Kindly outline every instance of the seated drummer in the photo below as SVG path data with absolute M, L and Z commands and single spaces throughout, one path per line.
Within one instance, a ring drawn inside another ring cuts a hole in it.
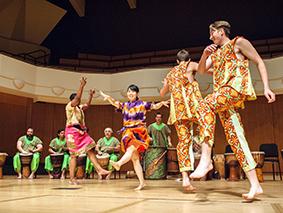
M 43 144 L 41 140 L 37 137 L 33 135 L 33 128 L 28 128 L 26 134 L 18 139 L 17 144 L 17 148 L 19 152 L 17 152 L 13 159 L 13 163 L 14 169 L 18 174 L 18 178 L 21 179 L 22 177 L 21 168 L 20 153 L 27 154 L 32 152 L 33 156 L 31 163 L 31 173 L 29 177 L 29 179 L 33 179 L 34 175 L 38 168 L 40 160 L 40 152 L 41 152 L 43 148 Z
M 110 155 L 109 161 L 110 160 L 117 162 L 119 157 L 120 151 L 120 143 L 118 139 L 113 136 L 112 137 L 113 131 L 110 127 L 104 129 L 104 131 L 105 137 L 99 139 L 96 146 L 96 150 L 98 154 L 99 155 L 103 156 L 106 152 L 107 153 Z M 106 177 L 106 179 L 110 179 L 111 175 L 111 173 L 114 169 L 113 168 L 109 163 L 108 165 L 108 169 L 110 172 Z M 98 175 L 98 179 L 102 179 L 102 175 Z M 88 165 L 89 159 L 87 159 L 87 164 L 86 168 L 88 168 Z
M 66 170 L 68 169 L 69 161 L 69 157 L 68 150 L 65 138 L 65 130 L 63 129 L 59 129 L 57 132 L 57 137 L 52 140 L 49 145 L 49 149 L 48 150 L 50 154 L 55 154 L 64 153 L 64 157 L 61 169 L 62 173 L 61 175 L 61 179 L 65 179 Z M 54 176 L 50 173 L 53 171 L 53 167 L 51 161 L 50 155 L 48 155 L 45 159 L 45 169 L 48 173 L 50 179 L 54 178 L 52 177 Z

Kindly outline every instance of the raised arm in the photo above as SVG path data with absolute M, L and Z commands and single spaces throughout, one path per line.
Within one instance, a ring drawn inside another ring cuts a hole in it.
M 268 101 L 268 103 L 271 103 L 275 101 L 275 94 L 271 91 L 269 87 L 268 76 L 267 72 L 266 67 L 262 59 L 259 55 L 256 50 L 251 43 L 247 40 L 243 38 L 238 38 L 240 39 L 237 39 L 235 44 L 235 48 L 238 48 L 243 55 L 250 60 L 256 65 L 261 77 L 264 87 L 264 94 Z
M 109 103 L 117 108 L 120 108 L 121 107 L 121 103 L 120 102 L 115 100 L 115 99 L 108 95 L 107 95 L 101 91 L 100 90 L 100 94 L 104 99 L 105 102 L 107 100 Z
M 80 85 L 75 98 L 71 101 L 71 106 L 74 107 L 79 105 L 81 100 L 82 95 L 84 87 L 86 84 L 86 79 L 87 79 L 86 77 L 82 77 L 80 81 Z
M 92 90 L 92 88 L 89 92 L 89 98 L 87 102 L 88 103 L 85 103 L 82 107 L 83 110 L 86 110 L 91 104 L 92 99 L 94 94 L 95 94 L 95 90 Z
M 160 96 L 163 97 L 169 92 L 169 86 L 167 81 L 166 78 L 162 81 L 163 85 L 163 86 L 161 90 L 160 91 Z

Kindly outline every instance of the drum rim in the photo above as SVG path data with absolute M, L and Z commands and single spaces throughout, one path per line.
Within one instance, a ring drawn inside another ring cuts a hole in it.
M 253 151 L 250 153 L 254 154 L 252 153 L 259 154 L 264 154 L 265 156 L 265 152 L 261 151 Z
M 102 155 L 98 155 L 97 153 L 96 158 L 101 159 L 105 159 L 110 157 L 110 154 L 106 153 Z
M 32 153 L 21 153 L 18 155 L 23 156 L 32 156 L 34 154 Z
M 63 153 L 59 153 L 55 154 L 50 154 L 50 156 L 61 156 L 65 154 Z

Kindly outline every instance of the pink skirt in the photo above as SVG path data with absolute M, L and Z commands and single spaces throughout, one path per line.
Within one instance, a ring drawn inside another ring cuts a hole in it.
M 68 149 L 69 149 L 70 154 L 78 156 L 82 154 L 84 154 L 88 151 L 94 148 L 96 145 L 95 141 L 90 137 L 86 131 L 83 131 L 79 129 L 72 126 L 67 126 L 65 130 L 65 135 Z

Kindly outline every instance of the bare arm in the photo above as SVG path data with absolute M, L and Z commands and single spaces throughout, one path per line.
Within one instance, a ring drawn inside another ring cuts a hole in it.
M 82 77 L 80 81 L 80 85 L 75 98 L 71 101 L 71 106 L 74 107 L 79 105 L 81 100 L 82 95 L 84 87 L 86 84 L 86 77 Z
M 163 97 L 169 92 L 169 86 L 166 79 L 164 79 L 163 82 L 163 86 L 161 90 L 160 91 L 160 96 Z
M 217 46 L 218 45 L 212 44 L 208 46 L 204 49 L 204 50 L 198 65 L 198 69 L 196 70 L 202 74 L 208 72 L 208 71 L 212 66 L 212 61 L 210 57 L 211 53 L 212 54 L 215 50 L 216 52 Z
M 121 103 L 120 102 L 115 100 L 115 99 L 108 95 L 107 95 L 101 91 L 100 90 L 100 95 L 104 98 L 104 102 L 106 99 L 109 103 L 117 108 L 120 108 L 121 107 Z
M 92 88 L 89 92 L 89 98 L 87 102 L 88 103 L 86 103 L 82 106 L 82 110 L 86 110 L 91 104 L 92 99 L 94 94 L 95 94 L 95 90 L 92 90 Z
M 153 102 L 150 109 L 154 110 L 158 110 L 159 109 L 163 106 L 169 107 L 168 103 L 169 105 L 169 101 L 168 100 L 166 101 L 162 101 L 155 104 Z
M 49 153 L 53 154 L 57 154 L 56 153 L 50 146 L 48 150 L 49 152 Z
M 18 149 L 20 153 L 29 153 L 25 151 L 22 149 L 22 141 L 17 141 L 17 149 Z
M 250 60 L 256 65 L 261 77 L 264 87 L 264 94 L 268 101 L 268 103 L 271 103 L 275 101 L 275 94 L 270 90 L 268 80 L 268 76 L 267 72 L 266 67 L 262 59 L 259 55 L 256 50 L 249 41 L 243 38 L 238 38 L 240 39 L 237 39 L 235 44 L 235 48 L 238 48 L 243 55 Z
M 33 150 L 29 150 L 34 153 L 37 152 L 41 152 L 43 148 L 43 145 L 41 144 L 37 144 L 36 147 L 37 148 Z
M 167 139 L 169 147 L 172 147 L 171 138 L 169 134 L 167 137 Z

